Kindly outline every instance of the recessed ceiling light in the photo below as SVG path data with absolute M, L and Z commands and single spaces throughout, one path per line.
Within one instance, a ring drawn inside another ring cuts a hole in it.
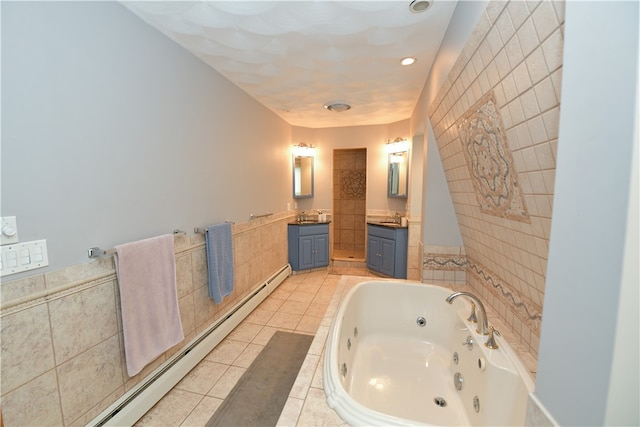
M 406 57 L 401 60 L 401 65 L 411 65 L 415 63 L 416 62 L 416 58 L 412 57 Z
M 410 4 L 410 8 L 411 12 L 416 13 L 420 13 L 425 11 L 431 6 L 431 2 L 426 0 L 412 0 Z
M 351 109 L 351 105 L 347 103 L 343 102 L 329 102 L 324 105 L 324 108 L 330 111 L 337 112 L 343 112 L 348 110 Z

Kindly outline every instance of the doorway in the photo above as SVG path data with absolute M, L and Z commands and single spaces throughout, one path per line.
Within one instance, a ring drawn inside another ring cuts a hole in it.
M 333 231 L 333 260 L 365 261 L 366 221 L 366 203 L 367 151 L 365 147 L 357 149 L 334 149 L 333 154 L 333 218 L 334 222 Z

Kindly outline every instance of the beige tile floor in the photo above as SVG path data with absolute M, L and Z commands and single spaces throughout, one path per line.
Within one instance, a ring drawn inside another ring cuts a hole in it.
M 330 322 L 325 313 L 330 305 L 334 311 L 340 296 L 334 297 L 335 291 L 345 274 L 364 276 L 369 274 L 363 269 L 341 268 L 338 275 L 333 269 L 296 274 L 289 277 L 239 325 L 178 384 L 145 415 L 138 421 L 137 426 L 204 426 L 242 375 L 277 330 L 314 335 L 321 329 L 313 343 L 281 416 L 279 425 L 341 425 L 345 424 L 325 404 L 320 379 L 314 377 L 317 372 Z M 319 387 L 311 388 L 311 381 L 320 382 Z M 317 411 L 330 412 L 321 414 Z

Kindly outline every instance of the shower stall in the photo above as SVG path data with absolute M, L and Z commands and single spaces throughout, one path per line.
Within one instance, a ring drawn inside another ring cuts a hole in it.
M 366 203 L 367 151 L 365 147 L 355 149 L 334 149 L 333 154 L 333 256 L 333 260 L 365 261 L 366 222 Z

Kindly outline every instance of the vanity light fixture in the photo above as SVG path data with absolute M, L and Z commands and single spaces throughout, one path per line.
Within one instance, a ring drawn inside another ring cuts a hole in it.
M 401 65 L 411 65 L 415 63 L 416 62 L 416 58 L 414 57 L 405 57 L 401 59 Z
M 324 108 L 330 111 L 335 112 L 343 112 L 348 110 L 351 109 L 351 105 L 345 102 L 341 101 L 331 101 L 324 104 Z
M 299 143 L 301 144 L 295 145 L 293 147 L 293 151 L 294 157 L 314 157 L 316 153 L 316 147 L 312 145 L 304 143 Z
M 404 152 L 408 151 L 408 141 L 399 137 L 392 141 L 388 141 L 386 144 L 386 149 L 388 153 L 395 153 Z

